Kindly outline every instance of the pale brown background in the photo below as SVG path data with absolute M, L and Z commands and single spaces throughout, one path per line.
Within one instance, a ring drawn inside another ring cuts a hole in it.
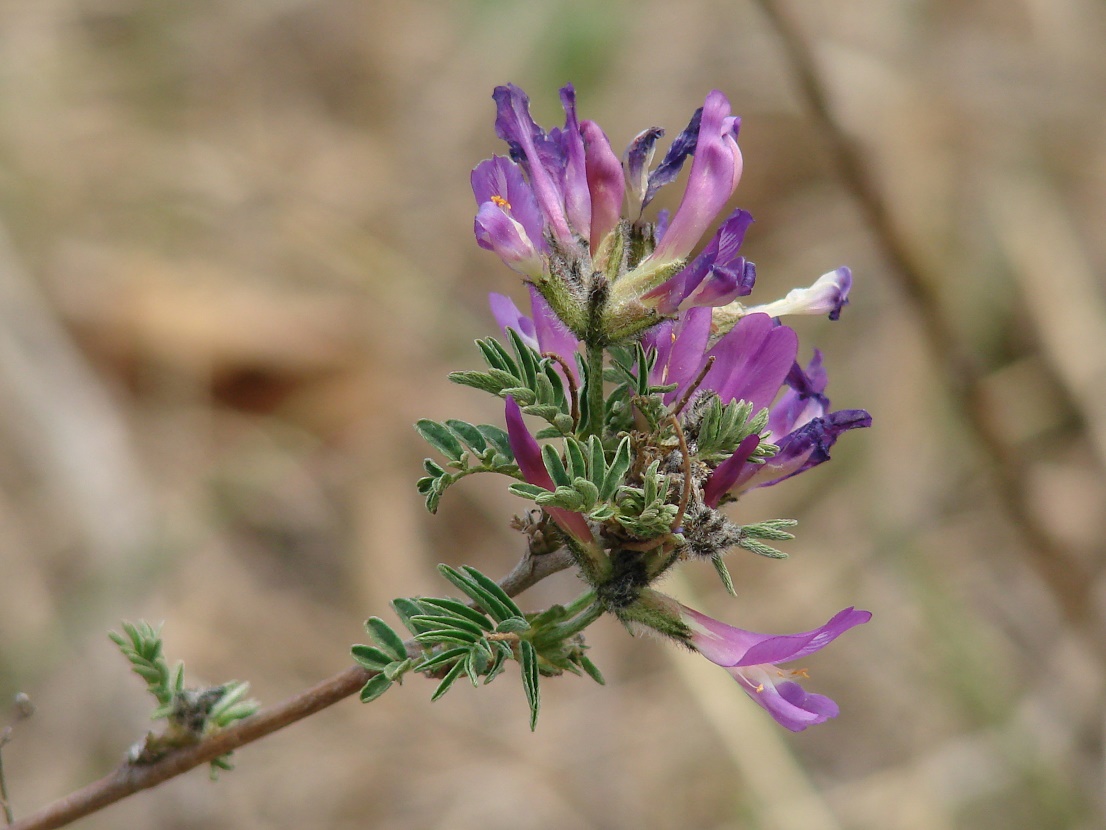
M 669 586 L 679 597 L 741 626 L 781 632 L 810 628 L 851 603 L 876 616 L 809 662 L 813 688 L 839 700 L 842 717 L 796 737 L 774 726 L 718 668 L 603 620 L 589 634 L 609 687 L 570 677 L 546 683 L 538 733 L 528 732 L 524 698 L 514 671 L 480 692 L 462 686 L 431 706 L 431 685 L 416 677 L 367 708 L 351 700 L 237 754 L 238 769 L 213 786 L 200 770 L 82 822 L 84 828 L 781 828 L 875 830 L 1102 827 L 1103 628 L 1075 630 L 1000 503 L 986 463 L 899 283 L 830 162 L 771 27 L 748 1 L 375 3 L 361 0 L 5 0 L 0 12 L 0 695 L 29 692 L 39 708 L 3 753 L 17 815 L 107 772 L 146 727 L 150 702 L 104 633 L 124 618 L 164 621 L 167 648 L 197 680 L 249 679 L 260 699 L 272 703 L 344 667 L 362 620 L 397 595 L 444 591 L 433 565 L 468 562 L 498 576 L 517 559 L 521 541 L 505 525 L 520 503 L 493 481 L 472 480 L 446 495 L 439 517 L 428 517 L 413 486 L 425 450 L 410 425 L 418 416 L 496 422 L 502 411 L 492 398 L 446 383 L 446 371 L 479 365 L 471 340 L 492 333 L 486 291 L 522 292 L 514 275 L 472 241 L 468 169 L 501 147 L 493 135 L 492 86 L 512 79 L 530 92 L 542 123 L 558 121 L 557 87 L 575 81 L 582 116 L 599 120 L 618 148 L 647 125 L 679 130 L 710 88 L 722 88 L 742 117 L 746 174 L 734 202 L 757 216 L 746 250 L 760 267 L 756 301 L 768 301 L 842 263 L 854 267 L 855 298 L 840 322 L 797 320 L 804 350 L 824 348 L 836 406 L 869 408 L 875 428 L 843 437 L 832 464 L 742 502 L 740 517 L 802 519 L 786 563 L 732 555 L 739 599 L 727 599 L 706 567 Z M 862 147 L 950 322 L 984 371 L 986 402 L 1006 449 L 1026 464 L 1012 484 L 1068 556 L 1101 572 L 1105 522 L 1106 260 L 1106 8 L 1097 0 L 851 0 L 839 3 L 793 2 L 842 122 Z M 565 575 L 532 592 L 533 607 L 568 598 L 577 586 Z

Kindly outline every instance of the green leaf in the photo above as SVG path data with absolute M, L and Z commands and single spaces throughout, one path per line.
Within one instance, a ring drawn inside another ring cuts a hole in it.
M 475 609 L 455 600 L 444 598 L 424 598 L 420 601 L 423 606 L 441 610 L 459 617 L 463 617 L 467 619 L 486 630 L 492 630 L 493 626 L 486 616 Z
M 159 685 L 162 679 L 162 672 L 157 668 L 145 665 L 133 665 L 132 671 L 147 681 L 152 686 Z
M 466 422 L 454 419 L 449 419 L 444 422 L 446 426 L 478 455 L 482 455 L 487 448 L 486 440 L 483 435 L 477 427 Z
M 715 554 L 711 560 L 725 588 L 729 595 L 735 597 L 737 596 L 731 576 L 721 554 Z
M 512 654 L 511 649 L 502 642 L 495 643 L 492 662 L 486 673 L 484 680 L 484 685 L 488 684 L 504 670 L 507 660 Z
M 403 661 L 397 661 L 390 664 L 384 668 L 382 673 L 392 681 L 396 681 L 411 668 L 414 663 L 413 658 L 409 658 Z
M 435 615 L 427 614 L 414 617 L 413 621 L 420 623 L 432 624 L 439 629 L 463 631 L 478 639 L 483 636 L 487 629 L 464 617 L 459 617 L 452 615 Z
M 376 648 L 370 646 L 358 644 L 351 647 L 351 653 L 355 661 L 364 667 L 371 670 L 382 670 L 387 666 L 394 662 L 393 658 Z
M 613 498 L 618 488 L 622 484 L 623 480 L 631 465 L 631 456 L 630 439 L 628 435 L 622 439 L 616 450 L 613 460 L 604 477 L 600 490 L 600 498 L 607 501 Z
M 512 460 L 514 457 L 511 448 L 508 433 L 504 430 L 496 426 L 482 424 L 477 426 L 477 428 L 488 442 L 495 447 L 498 453 L 507 459 Z
M 488 373 L 473 371 L 455 371 L 448 374 L 448 379 L 454 383 L 498 395 L 502 387 L 502 382 L 497 380 Z
M 515 495 L 532 500 L 542 495 L 550 492 L 546 488 L 531 484 L 520 482 L 509 484 L 508 491 Z
M 578 663 L 591 678 L 600 685 L 605 685 L 605 680 L 599 670 L 589 658 L 582 654 L 577 657 Z
M 404 660 L 408 656 L 404 642 L 388 624 L 378 617 L 372 616 L 365 623 L 365 629 L 377 645 L 396 660 Z
M 793 539 L 795 535 L 784 529 L 796 526 L 798 520 L 790 519 L 776 519 L 743 526 L 742 531 L 744 535 L 753 538 L 777 541 L 787 541 Z
M 464 455 L 464 449 L 456 437 L 447 426 L 428 419 L 420 419 L 415 423 L 415 428 L 424 439 L 452 461 L 459 463 Z
M 522 372 L 520 376 L 529 388 L 533 389 L 536 383 L 538 358 L 535 352 L 523 342 L 520 336 L 514 329 L 508 328 L 506 334 L 518 359 L 517 364 Z
M 531 625 L 527 620 L 520 616 L 516 616 L 504 620 L 496 626 L 496 633 L 515 633 L 524 632 L 530 630 Z
M 762 556 L 775 559 L 784 559 L 789 558 L 787 554 L 772 547 L 764 544 L 753 539 L 743 538 L 736 544 L 744 549 Z
M 598 486 L 602 487 L 607 467 L 603 445 L 598 436 L 591 435 L 586 446 L 588 459 L 587 468 L 587 477 Z
M 486 668 L 488 658 L 485 652 L 475 649 L 470 651 L 463 661 L 465 672 L 474 688 L 478 687 L 479 683 L 479 678 Z
M 431 477 L 438 478 L 444 475 L 448 475 L 446 470 L 431 459 L 424 459 L 423 466 L 426 471 Z
M 449 643 L 470 646 L 476 643 L 480 638 L 458 629 L 438 629 L 420 634 L 415 637 L 416 641 L 422 644 L 429 644 L 433 645 Z
M 599 501 L 599 488 L 589 480 L 585 478 L 580 477 L 573 480 L 573 486 L 577 492 L 581 495 L 584 501 L 582 510 L 585 512 L 593 508 Z
M 410 623 L 410 619 L 415 616 L 423 614 L 424 610 L 420 604 L 413 599 L 400 597 L 393 600 L 390 604 L 403 625 L 410 630 L 412 634 L 417 634 L 423 629 Z
M 218 719 L 245 697 L 249 689 L 249 682 L 232 682 L 226 686 L 222 696 L 219 699 L 212 707 L 209 713 L 209 717 L 213 719 Z
M 258 712 L 261 704 L 254 700 L 247 700 L 236 703 L 224 710 L 217 716 L 212 714 L 211 718 L 221 727 L 225 727 L 238 720 L 250 717 Z
M 462 568 L 468 576 L 496 598 L 510 613 L 504 616 L 504 620 L 513 616 L 524 617 L 523 613 L 511 597 L 507 595 L 497 583 L 475 568 L 466 565 Z
M 515 615 L 510 608 L 499 600 L 496 593 L 490 592 L 473 579 L 443 564 L 438 566 L 439 572 L 475 602 L 495 620 L 499 621 Z
M 542 447 L 542 456 L 544 465 L 555 485 L 560 486 L 571 486 L 571 480 L 555 448 L 551 444 L 547 444 Z
M 366 684 L 362 687 L 360 694 L 360 699 L 362 703 L 367 703 L 376 699 L 389 689 L 393 682 L 382 674 L 378 674 L 368 680 Z
M 455 681 L 465 669 L 465 660 L 461 659 L 449 671 L 441 681 L 437 687 L 431 698 L 431 702 L 435 701 L 445 694 Z
M 572 437 L 565 441 L 566 451 L 566 457 L 568 461 L 567 472 L 571 479 L 584 478 L 587 476 L 587 467 L 582 444 Z
M 427 672 L 461 657 L 468 653 L 470 649 L 466 646 L 452 648 L 433 655 L 418 663 L 412 670 L 422 672 Z
M 530 709 L 530 730 L 535 731 L 540 707 L 539 674 L 537 653 L 530 641 L 522 640 L 520 644 L 520 660 L 524 688 Z
M 518 368 L 513 359 L 500 343 L 493 338 L 486 338 L 475 341 L 484 359 L 489 368 L 517 374 Z

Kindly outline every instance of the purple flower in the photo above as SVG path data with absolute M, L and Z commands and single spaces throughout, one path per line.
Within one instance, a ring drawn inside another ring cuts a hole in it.
M 776 318 L 786 315 L 817 315 L 828 314 L 830 320 L 837 320 L 844 306 L 848 304 L 848 298 L 852 285 L 852 271 L 846 267 L 840 267 L 823 275 L 809 287 L 793 289 L 782 299 L 766 304 L 746 308 L 735 302 L 730 307 L 717 308 L 714 314 L 714 323 L 723 331 L 744 315 L 755 313 L 763 313 Z
M 472 172 L 470 179 L 479 208 L 474 224 L 474 231 L 479 245 L 498 254 L 507 265 L 527 276 L 538 277 L 543 273 L 542 253 L 545 247 L 542 218 L 533 194 L 516 165 L 506 158 L 494 157 L 479 164 Z
M 701 379 L 696 395 L 713 391 L 724 405 L 740 399 L 752 403 L 754 414 L 767 406 L 770 410 L 765 438 L 779 447 L 779 453 L 766 459 L 750 460 L 758 445 L 749 438 L 711 472 L 705 483 L 704 497 L 708 506 L 717 507 L 725 494 L 737 495 L 754 487 L 770 486 L 829 460 L 832 446 L 844 431 L 871 426 L 871 417 L 864 409 L 829 411 L 830 403 L 824 392 L 828 381 L 820 353 L 816 351 L 805 372 L 795 361 L 798 346 L 797 333 L 762 313 L 744 315 L 710 348 L 712 314 L 709 308 L 693 308 L 656 326 L 642 337 L 644 347 L 657 353 L 649 378 L 652 385 L 677 384 L 663 399 L 670 405 L 682 398 L 713 357 L 714 363 Z
M 729 101 L 723 93 L 714 89 L 706 97 L 693 152 L 694 156 L 687 186 L 679 207 L 651 257 L 655 261 L 671 261 L 686 257 L 735 191 L 742 172 L 742 157 L 736 141 L 741 120 L 731 114 Z
M 545 466 L 540 446 L 525 425 L 520 408 L 513 398 L 508 395 L 505 407 L 505 418 L 510 445 L 516 461 L 523 476 L 527 482 L 553 492 L 556 487 Z M 579 513 L 559 508 L 546 507 L 545 510 L 561 529 L 581 542 L 590 543 L 595 540 L 584 516 Z
M 583 168 L 582 140 L 576 130 L 574 142 L 569 127 L 570 123 L 575 127 L 574 96 L 570 86 L 562 90 L 562 98 L 566 111 L 566 129 L 548 136 L 534 121 L 530 114 L 528 96 L 517 86 L 509 84 L 495 88 L 493 96 L 497 106 L 496 132 L 508 145 L 512 161 L 520 165 L 525 172 L 536 201 L 552 235 L 566 250 L 576 247 L 576 234 L 585 235 L 590 229 L 590 217 L 584 226 L 570 227 L 566 202 L 572 206 L 577 220 L 584 200 L 579 192 L 566 193 L 566 189 L 586 187 L 586 175 Z
M 813 356 L 805 371 L 795 362 L 785 380 L 786 390 L 770 411 L 767 429 L 770 438 L 784 436 L 814 419 L 825 415 L 831 403 L 824 393 L 828 380 L 827 374 L 822 365 L 822 356 L 820 351 L 815 348 Z
M 531 118 L 529 97 L 510 83 L 495 89 L 496 133 L 508 143 L 509 157 L 482 162 L 472 173 L 478 208 L 475 230 L 480 245 L 497 253 L 507 264 L 537 284 L 563 320 L 580 320 L 580 308 L 594 272 L 602 272 L 611 283 L 609 324 L 625 331 L 628 322 L 654 320 L 653 307 L 664 317 L 693 306 L 722 306 L 750 293 L 756 270 L 737 252 L 751 217 L 744 210 L 733 213 L 718 229 L 704 251 L 688 264 L 687 259 L 733 193 L 741 176 L 742 158 L 736 142 L 739 124 L 722 92 L 711 91 L 655 169 L 648 169 L 661 129 L 652 127 L 636 136 L 620 162 L 603 130 L 594 121 L 578 120 L 574 88 L 567 84 L 560 93 L 565 125 L 546 132 Z M 655 224 L 644 221 L 640 213 L 662 186 L 675 180 L 688 157 L 693 158 L 686 191 L 670 222 L 664 211 Z M 547 279 L 563 280 L 570 291 L 550 289 Z M 624 222 L 621 210 L 629 192 L 630 216 Z M 614 233 L 624 236 L 605 245 Z
M 781 725 L 790 730 L 797 732 L 836 716 L 839 711 L 837 704 L 826 696 L 806 692 L 798 681 L 808 677 L 805 669 L 779 669 L 778 664 L 794 661 L 816 653 L 846 631 L 871 619 L 871 612 L 849 608 L 841 611 L 821 627 L 804 633 L 787 635 L 768 635 L 748 631 L 728 625 L 681 605 L 681 619 L 691 630 L 689 644 L 710 661 L 727 669 L 741 687 Z
M 591 197 L 591 221 L 590 234 L 591 252 L 594 256 L 599 243 L 619 225 L 626 184 L 621 163 L 613 151 L 606 135 L 595 122 L 584 120 L 580 128 L 584 140 L 587 181 Z
M 753 402 L 754 412 L 771 404 L 793 365 L 798 345 L 797 335 L 792 329 L 775 323 L 765 315 L 751 315 L 744 317 L 711 348 L 707 349 L 711 328 L 710 309 L 692 308 L 674 321 L 663 323 L 652 330 L 642 339 L 645 345 L 657 348 L 658 357 L 651 373 L 651 382 L 655 384 L 677 384 L 677 388 L 665 395 L 665 402 L 671 404 L 684 395 L 712 357 L 715 361 L 700 383 L 699 391 L 714 391 L 725 404 L 738 399 Z
M 650 383 L 654 385 L 678 384 L 678 388 L 666 396 L 666 403 L 672 403 L 695 378 L 703 366 L 708 343 L 711 333 L 711 310 L 707 308 L 692 308 L 675 319 L 669 319 L 648 330 L 642 338 L 642 344 L 647 349 L 656 349 L 657 357 L 650 375 Z
M 754 219 L 747 211 L 737 209 L 719 228 L 712 240 L 696 258 L 673 277 L 643 296 L 642 302 L 655 307 L 658 312 L 664 315 L 674 314 L 683 308 L 695 306 L 724 306 L 751 292 L 755 279 L 755 266 L 738 254 L 745 232 Z
M 830 449 L 842 433 L 852 429 L 870 427 L 873 420 L 867 411 L 860 409 L 834 411 L 823 417 L 817 417 L 779 439 L 774 439 L 780 451 L 760 465 L 746 464 L 728 489 L 734 496 L 751 488 L 769 486 L 803 472 L 830 459 Z M 722 469 L 721 464 L 714 475 Z

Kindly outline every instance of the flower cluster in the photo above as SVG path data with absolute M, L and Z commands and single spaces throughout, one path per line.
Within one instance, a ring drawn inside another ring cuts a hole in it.
M 471 180 L 478 207 L 474 228 L 479 245 L 494 252 L 530 285 L 530 314 L 523 313 L 507 296 L 492 294 L 491 308 L 513 352 L 494 341 L 479 341 L 489 371 L 455 373 L 451 379 L 504 398 L 506 432 L 497 444 L 494 427 L 424 422 L 420 432 L 453 458 L 454 474 L 430 461 L 420 486 L 432 508 L 445 486 L 472 472 L 496 471 L 515 477 L 511 492 L 535 502 L 542 539 L 561 539 L 591 590 L 597 613 L 611 613 L 631 627 L 652 629 L 689 647 L 726 669 L 783 727 L 798 731 L 838 714 L 832 699 L 802 690 L 803 671 L 780 671 L 776 664 L 809 656 L 871 615 L 850 607 L 819 628 L 802 634 L 773 636 L 733 628 L 685 607 L 651 587 L 671 567 L 692 559 L 709 559 L 733 591 L 722 556 L 734 547 L 781 558 L 771 543 L 789 539 L 790 519 L 739 525 L 719 510 L 752 488 L 771 486 L 823 463 L 840 434 L 872 423 L 864 409 L 832 410 L 825 393 L 827 378 L 818 350 L 804 367 L 798 361 L 798 335 L 778 318 L 791 314 L 826 314 L 837 320 L 852 285 L 850 270 L 840 267 L 778 301 L 749 307 L 738 301 L 753 290 L 757 269 L 739 251 L 753 217 L 739 208 L 719 219 L 739 183 L 743 162 L 737 140 L 740 123 L 722 92 L 712 90 L 656 167 L 651 164 L 663 129 L 650 128 L 634 137 L 620 159 L 596 123 L 578 118 L 573 87 L 560 90 L 565 126 L 545 131 L 531 117 L 528 98 L 517 86 L 497 87 L 495 132 L 507 143 L 508 155 L 485 160 L 473 170 Z M 660 188 L 674 181 L 690 157 L 688 182 L 677 210 L 646 219 L 646 210 Z M 547 422 L 536 435 L 526 426 L 526 414 Z M 472 466 L 457 437 L 482 459 Z

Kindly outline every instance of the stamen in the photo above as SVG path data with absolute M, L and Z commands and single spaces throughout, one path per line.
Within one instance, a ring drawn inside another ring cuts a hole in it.
M 755 688 L 755 692 L 760 693 L 762 693 L 765 687 L 763 683 L 761 683 Z
M 493 195 L 490 200 L 495 204 L 501 208 L 507 210 L 511 210 L 511 206 L 509 202 L 504 198 L 498 195 Z

